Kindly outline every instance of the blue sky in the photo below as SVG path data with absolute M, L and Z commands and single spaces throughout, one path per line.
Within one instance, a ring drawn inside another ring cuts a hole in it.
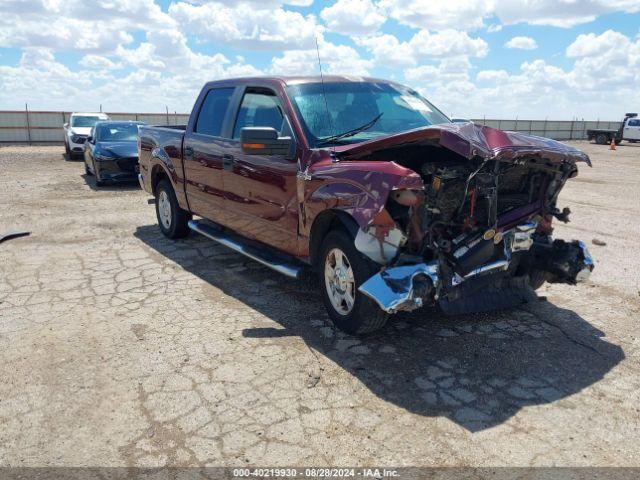
M 640 3 L 636 0 L 527 0 L 518 2 L 510 0 L 249 0 L 220 2 L 201 0 L 154 0 L 95 2 L 76 0 L 3 0 L 0 9 L 0 109 L 21 109 L 26 101 L 32 109 L 94 109 L 101 103 L 107 111 L 137 111 L 189 110 L 201 84 L 210 79 L 241 75 L 274 74 L 315 74 L 318 70 L 314 43 L 317 38 L 325 72 L 388 78 L 413 86 L 448 113 L 456 117 L 583 118 L 618 120 L 624 112 L 640 110 Z

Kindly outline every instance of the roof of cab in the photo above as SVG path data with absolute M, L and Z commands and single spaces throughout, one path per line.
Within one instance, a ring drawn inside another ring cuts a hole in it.
M 314 76 L 259 76 L 230 78 L 212 81 L 206 84 L 207 87 L 225 83 L 247 84 L 257 81 L 272 83 L 280 83 L 286 85 L 290 85 L 310 83 L 319 83 L 322 81 L 326 83 L 343 82 L 364 82 L 379 83 L 396 84 L 398 83 L 386 79 L 382 79 L 371 77 L 344 75 L 325 75 L 322 77 L 318 75 Z

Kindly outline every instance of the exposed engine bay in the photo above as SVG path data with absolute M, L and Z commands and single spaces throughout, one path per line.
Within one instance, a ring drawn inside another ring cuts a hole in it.
M 360 290 L 375 300 L 384 311 L 391 312 L 414 309 L 426 304 L 437 304 L 447 313 L 453 314 L 513 307 L 536 298 L 534 290 L 545 281 L 574 284 L 585 279 L 593 268 L 593 262 L 583 243 L 578 241 L 566 242 L 552 239 L 552 218 L 568 223 L 569 209 L 559 210 L 556 205 L 558 195 L 567 180 L 577 175 L 575 162 L 554 162 L 535 156 L 508 159 L 475 157 L 471 160 L 433 147 L 409 148 L 402 158 L 394 151 L 394 161 L 420 174 L 425 190 L 395 190 L 391 193 L 383 211 L 368 229 L 358 231 L 356 247 L 384 268 L 361 286 Z

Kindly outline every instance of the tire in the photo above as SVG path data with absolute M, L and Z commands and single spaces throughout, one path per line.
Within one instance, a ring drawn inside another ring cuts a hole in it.
M 67 158 L 67 159 L 71 159 L 71 151 L 68 144 L 66 140 L 65 141 L 65 151 Z
M 620 145 L 620 144 L 622 140 L 623 139 L 615 139 L 615 145 Z
M 88 176 L 93 176 L 93 174 L 86 163 L 85 161 L 84 166 L 85 170 L 85 174 Z
M 607 144 L 608 136 L 605 134 L 601 133 L 596 135 L 596 143 L 599 144 L 603 145 Z
M 190 231 L 188 226 L 188 222 L 191 218 L 191 214 L 179 207 L 175 193 L 171 184 L 167 179 L 163 179 L 158 184 L 156 188 L 155 205 L 158 224 L 163 234 L 168 238 L 175 239 L 186 237 Z
M 389 315 L 378 307 L 374 301 L 358 291 L 358 287 L 365 281 L 377 272 L 378 268 L 355 248 L 353 240 L 346 232 L 339 230 L 331 230 L 321 244 L 318 266 L 318 274 L 323 302 L 330 318 L 337 328 L 347 333 L 355 335 L 369 333 L 384 327 Z M 336 273 L 339 263 L 341 263 L 340 271 Z M 340 254 L 342 262 L 338 262 L 337 258 Z M 346 299 L 351 298 L 351 303 Z
M 540 270 L 532 269 L 529 273 L 529 285 L 533 290 L 537 290 L 544 284 L 546 280 L 546 276 L 545 272 Z

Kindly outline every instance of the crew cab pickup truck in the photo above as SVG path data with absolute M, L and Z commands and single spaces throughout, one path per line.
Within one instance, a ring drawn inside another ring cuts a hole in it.
M 618 130 L 604 129 L 591 129 L 586 132 L 588 140 L 593 140 L 598 144 L 610 144 L 613 140 L 616 144 L 620 144 L 622 140 L 625 140 L 634 143 L 640 141 L 640 119 L 637 113 L 627 113 Z
M 332 321 L 347 333 L 360 334 L 381 328 L 392 313 L 430 305 L 452 314 L 512 307 L 536 298 L 534 290 L 546 281 L 573 284 L 588 278 L 594 264 L 582 241 L 552 240 L 552 219 L 568 220 L 569 211 L 555 206 L 564 182 L 577 175 L 577 162 L 590 163 L 589 157 L 574 148 L 548 139 L 494 129 L 468 122 L 454 123 L 413 89 L 385 80 L 334 76 L 321 78 L 241 78 L 207 83 L 198 97 L 186 127 L 139 127 L 140 182 L 143 189 L 154 196 L 159 228 L 168 238 L 180 238 L 194 230 L 292 278 L 300 278 L 305 271 L 317 275 L 324 304 Z

